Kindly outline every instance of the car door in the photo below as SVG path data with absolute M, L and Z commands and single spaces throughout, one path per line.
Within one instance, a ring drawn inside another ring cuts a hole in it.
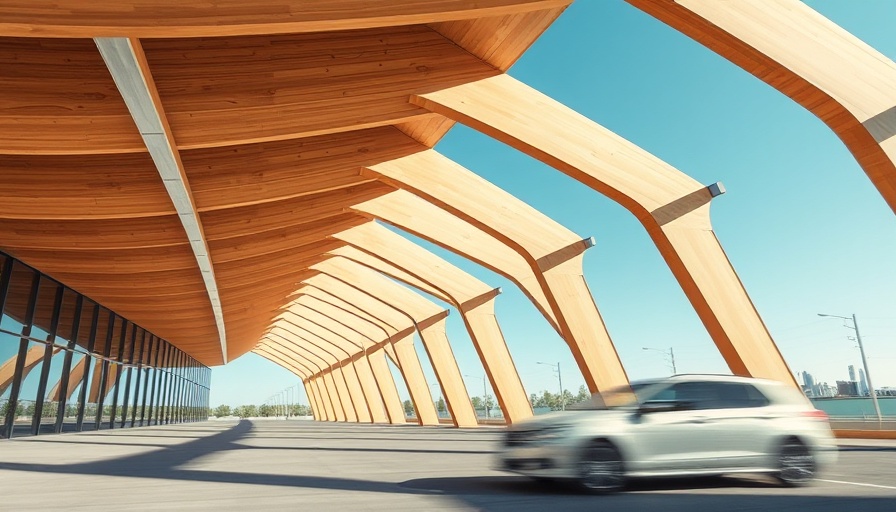
M 645 472 L 691 472 L 705 468 L 707 459 L 712 457 L 711 447 L 718 445 L 718 434 L 709 418 L 709 408 L 716 399 L 717 394 L 711 382 L 690 381 L 676 383 L 646 399 L 640 411 L 632 416 L 632 469 Z
M 705 467 L 735 469 L 754 467 L 761 465 L 772 433 L 769 428 L 769 417 L 765 408 L 771 403 L 756 387 L 748 383 L 730 382 L 715 382 L 717 402 L 706 404 L 704 433 L 707 439 L 705 459 Z

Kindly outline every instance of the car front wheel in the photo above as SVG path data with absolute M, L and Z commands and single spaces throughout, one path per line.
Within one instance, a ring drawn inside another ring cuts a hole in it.
M 605 494 L 615 492 L 621 489 L 625 482 L 623 459 L 617 449 L 607 442 L 595 442 L 587 447 L 579 464 L 579 482 L 586 491 L 597 494 Z
M 793 487 L 805 485 L 813 479 L 815 475 L 816 467 L 814 458 L 807 446 L 798 440 L 794 439 L 788 439 L 782 445 L 779 456 L 778 461 L 779 472 L 777 476 L 784 485 Z

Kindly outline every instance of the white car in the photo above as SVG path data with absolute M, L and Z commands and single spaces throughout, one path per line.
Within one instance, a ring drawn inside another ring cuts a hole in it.
M 795 387 L 773 381 L 740 377 L 705 375 L 679 375 L 667 379 L 640 383 L 594 396 L 588 406 L 532 418 L 507 427 L 498 461 L 500 469 L 529 476 L 541 480 L 573 480 L 589 491 L 597 493 L 613 492 L 623 487 L 627 478 L 744 473 L 767 473 L 775 475 L 786 485 L 802 485 L 814 478 L 818 470 L 836 460 L 837 446 L 826 414 L 814 408 L 809 400 Z

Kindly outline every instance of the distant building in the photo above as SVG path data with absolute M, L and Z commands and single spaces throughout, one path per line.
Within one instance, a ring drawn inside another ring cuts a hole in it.
M 869 389 L 867 383 L 866 376 L 864 370 L 860 368 L 858 371 L 859 380 L 858 381 L 858 391 L 861 396 L 870 396 Z
M 857 383 L 854 381 L 837 381 L 837 396 L 858 396 L 858 392 Z
M 813 379 L 812 375 L 803 370 L 802 375 L 803 384 L 802 388 L 805 394 L 809 397 L 813 397 L 817 396 L 814 379 Z
M 857 381 L 855 369 L 854 365 L 849 365 L 848 368 L 849 380 L 855 382 Z

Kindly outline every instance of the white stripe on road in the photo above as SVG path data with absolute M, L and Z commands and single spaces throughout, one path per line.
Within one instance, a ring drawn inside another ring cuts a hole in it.
M 896 487 L 892 486 L 888 486 L 872 484 L 843 481 L 832 480 L 820 479 L 817 481 L 832 483 L 860 486 L 878 488 L 896 490 Z

